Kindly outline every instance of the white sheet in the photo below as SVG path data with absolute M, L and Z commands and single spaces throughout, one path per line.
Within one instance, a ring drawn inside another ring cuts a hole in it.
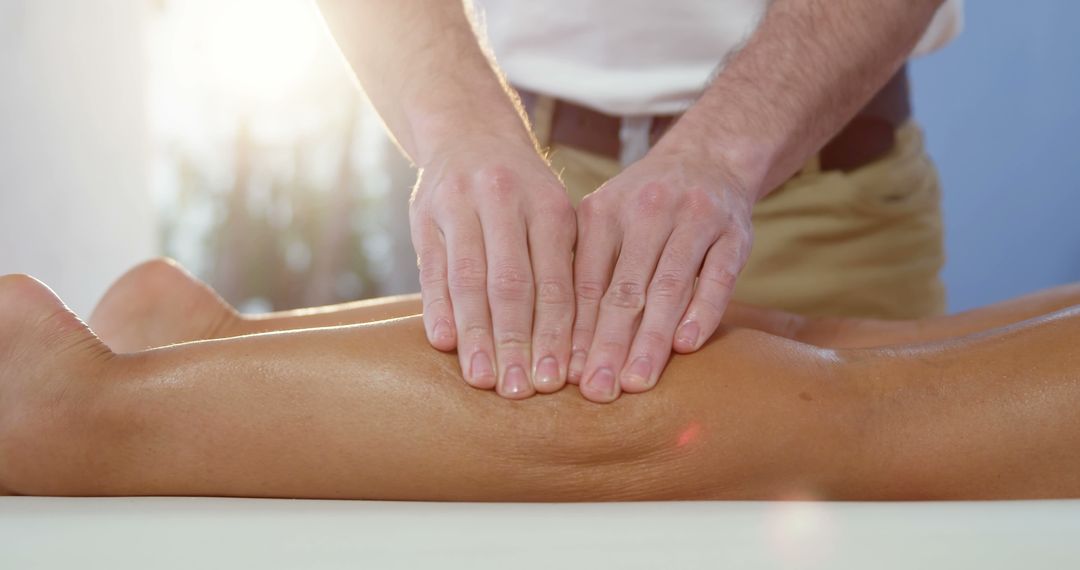
M 886 568 L 1080 568 L 1080 501 L 932 503 L 784 503 L 716 502 L 591 504 L 469 504 L 171 498 L 68 499 L 0 497 L 0 568 L 420 568 L 847 568 L 864 570 Z

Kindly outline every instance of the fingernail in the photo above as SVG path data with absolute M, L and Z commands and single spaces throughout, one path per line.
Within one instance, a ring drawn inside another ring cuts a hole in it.
M 614 398 L 615 394 L 615 377 L 611 370 L 607 367 L 598 369 L 587 381 L 587 388 L 598 395 L 608 398 Z
M 698 323 L 695 321 L 688 321 L 681 326 L 676 337 L 679 343 L 688 348 L 696 348 L 700 332 Z
M 440 319 L 435 325 L 432 334 L 433 340 L 439 341 L 440 340 L 444 341 L 453 339 L 453 331 L 447 319 Z
M 587 358 L 586 352 L 582 350 L 575 350 L 572 354 L 571 360 L 569 364 L 568 376 L 568 380 L 575 382 L 580 381 Z
M 473 356 L 470 363 L 470 377 L 471 383 L 479 387 L 491 387 L 494 383 L 494 374 L 490 359 L 484 351 L 478 351 Z
M 517 364 L 507 369 L 505 373 L 502 393 L 505 396 L 512 397 L 525 395 L 531 391 L 529 380 L 523 368 Z
M 538 390 L 542 391 L 546 389 L 550 390 L 555 388 L 559 383 L 559 368 L 557 360 L 551 356 L 546 356 L 540 360 L 536 367 L 536 372 L 534 375 L 534 382 Z
M 652 373 L 651 359 L 646 356 L 642 356 L 635 359 L 628 368 L 623 377 L 623 387 L 639 390 L 647 390 L 651 385 L 651 371 Z

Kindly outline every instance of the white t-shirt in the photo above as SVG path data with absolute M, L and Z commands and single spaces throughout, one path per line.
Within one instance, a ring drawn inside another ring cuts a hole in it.
M 513 85 L 571 101 L 614 115 L 672 114 L 683 111 L 695 100 L 724 56 L 743 43 L 754 32 L 770 0 L 473 0 L 499 65 Z M 924 54 L 942 46 L 959 33 L 962 23 L 962 0 L 946 0 L 912 55 Z

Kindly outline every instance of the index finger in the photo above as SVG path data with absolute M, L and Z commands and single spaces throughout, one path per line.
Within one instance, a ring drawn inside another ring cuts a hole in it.
M 506 211 L 482 211 L 481 215 L 488 263 L 487 295 L 489 300 L 498 374 L 496 391 L 502 396 L 510 398 L 526 398 L 534 393 L 530 376 L 532 322 L 535 292 L 524 218 L 515 216 L 508 218 Z
M 534 275 L 536 292 L 532 347 L 533 369 L 533 384 L 537 391 L 547 393 L 559 390 L 565 383 L 569 362 L 571 330 L 575 312 L 573 293 L 572 254 L 576 232 L 573 211 L 567 203 L 566 208 L 550 212 L 542 212 L 528 228 L 529 244 Z

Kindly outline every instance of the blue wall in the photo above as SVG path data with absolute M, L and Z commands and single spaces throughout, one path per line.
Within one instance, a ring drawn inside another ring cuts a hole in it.
M 1031 0 L 1027 2 L 976 0 L 966 3 L 966 26 L 963 35 L 942 51 L 914 62 L 913 69 L 916 114 L 927 132 L 928 146 L 942 173 L 948 259 L 943 275 L 949 290 L 950 310 L 963 310 L 1060 283 L 1080 281 L 1080 30 L 1080 2 L 1073 0 Z

